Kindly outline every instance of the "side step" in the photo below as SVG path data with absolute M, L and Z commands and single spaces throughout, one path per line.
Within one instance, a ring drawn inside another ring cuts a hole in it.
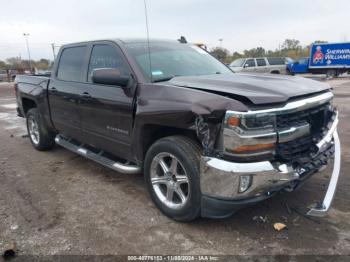
M 121 173 L 130 174 L 134 174 L 139 173 L 141 172 L 141 168 L 139 166 L 133 165 L 126 163 L 120 163 L 105 156 L 103 156 L 103 151 L 96 153 L 86 148 L 85 149 L 83 144 L 79 145 L 72 143 L 70 139 L 67 139 L 60 135 L 55 136 L 55 142 L 59 145 L 69 150 L 87 158 L 99 163 L 105 166 Z

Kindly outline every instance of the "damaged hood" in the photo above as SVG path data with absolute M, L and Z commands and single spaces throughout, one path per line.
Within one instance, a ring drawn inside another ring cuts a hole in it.
M 291 98 L 315 93 L 330 89 L 330 85 L 301 77 L 266 74 L 252 74 L 236 73 L 231 75 L 222 75 L 186 76 L 175 77 L 169 81 L 169 83 L 176 86 L 192 88 L 210 92 L 219 92 L 221 93 L 242 96 L 248 99 L 253 103 L 257 105 L 261 104 L 280 103 L 285 102 Z

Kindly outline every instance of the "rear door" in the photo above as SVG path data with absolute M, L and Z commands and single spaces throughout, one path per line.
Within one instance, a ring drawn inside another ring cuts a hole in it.
M 88 49 L 87 45 L 72 45 L 64 48 L 60 51 L 58 64 L 52 77 L 48 89 L 51 118 L 54 125 L 59 132 L 60 133 L 73 138 L 81 138 L 81 122 L 79 109 L 79 105 L 78 105 L 82 91 L 84 76 L 86 73 L 86 68 L 88 56 Z
M 91 45 L 91 52 L 86 80 L 83 92 L 86 96 L 81 99 L 80 107 L 82 130 L 86 139 L 87 143 L 111 153 L 118 155 L 126 156 L 130 151 L 130 143 L 133 115 L 133 100 L 134 88 L 130 87 L 113 86 L 93 83 L 91 77 L 93 70 L 100 68 L 117 68 L 122 75 L 131 76 L 131 70 L 124 55 L 118 46 L 114 43 L 108 42 L 98 42 Z
M 263 73 L 267 73 L 268 71 L 268 70 L 265 58 L 256 58 L 257 68 L 257 72 Z

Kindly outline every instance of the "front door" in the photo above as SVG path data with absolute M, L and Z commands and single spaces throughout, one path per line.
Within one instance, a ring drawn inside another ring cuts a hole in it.
M 308 59 L 304 58 L 303 58 L 299 60 L 297 64 L 296 62 L 293 66 L 293 72 L 296 73 L 307 73 L 308 71 Z
M 255 62 L 255 59 L 247 59 L 244 65 L 243 64 L 243 68 L 242 72 L 255 72 L 257 70 Z
M 103 68 L 117 68 L 122 75 L 131 76 L 131 71 L 122 52 L 116 44 L 107 42 L 92 45 L 91 55 L 90 57 L 87 77 L 83 92 L 85 95 L 81 98 L 80 107 L 81 120 L 82 130 L 85 134 L 86 141 L 91 145 L 102 149 L 113 154 L 126 156 L 130 153 L 131 135 L 133 115 L 133 88 L 129 87 L 114 86 L 92 83 L 91 76 L 94 69 Z
M 262 73 L 268 73 L 268 70 L 265 58 L 256 58 L 257 68 L 257 72 Z

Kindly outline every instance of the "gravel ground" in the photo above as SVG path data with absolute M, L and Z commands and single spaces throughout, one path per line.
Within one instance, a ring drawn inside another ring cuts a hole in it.
M 33 149 L 26 135 L 24 119 L 16 117 L 14 93 L 11 85 L 0 82 L 0 250 L 4 250 L 5 246 L 12 241 L 16 241 L 19 255 L 77 255 L 81 254 L 96 255 L 126 254 L 201 255 L 271 255 L 286 254 L 290 255 L 335 254 L 350 255 L 350 178 L 347 172 L 350 168 L 349 150 L 350 140 L 350 77 L 327 81 L 334 87 L 336 105 L 340 110 L 340 125 L 339 129 L 342 146 L 342 167 L 340 181 L 332 209 L 327 217 L 318 219 L 311 219 L 302 215 L 310 204 L 322 199 L 329 180 L 330 168 L 314 176 L 300 189 L 291 193 L 284 193 L 251 207 L 242 210 L 230 218 L 218 220 L 202 219 L 187 224 L 174 222 L 161 214 L 151 201 L 145 186 L 142 175 L 126 175 L 115 172 L 57 146 L 52 151 L 40 152 Z M 278 232 L 273 229 L 274 222 L 284 222 L 289 229 Z

